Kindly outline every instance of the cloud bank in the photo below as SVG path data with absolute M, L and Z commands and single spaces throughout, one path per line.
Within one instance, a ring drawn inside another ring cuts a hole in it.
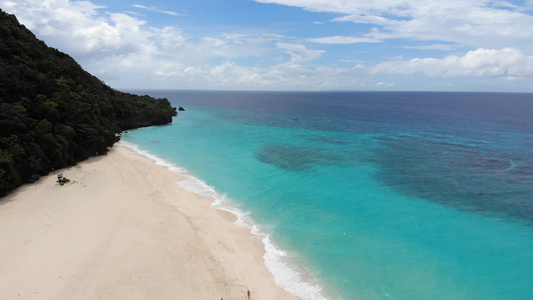
M 527 56 L 519 50 L 512 48 L 506 48 L 501 50 L 487 49 L 480 48 L 469 52 L 462 56 L 454 55 L 449 55 L 442 59 L 428 58 L 419 58 L 381 63 L 372 68 L 371 72 L 377 74 L 421 74 L 436 77 L 442 76 L 445 77 L 467 76 L 482 77 L 529 77 L 533 76 L 533 56 Z

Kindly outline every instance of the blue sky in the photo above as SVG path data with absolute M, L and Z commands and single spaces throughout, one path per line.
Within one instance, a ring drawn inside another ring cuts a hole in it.
M 88 71 L 117 89 L 142 88 L 236 90 L 337 90 L 490 91 L 533 92 L 533 1 L 433 0 L 209 0 L 183 1 L 144 0 L 84 1 L 50 0 L 0 0 L 0 8 L 17 16 L 19 20 L 49 45 L 71 55 Z

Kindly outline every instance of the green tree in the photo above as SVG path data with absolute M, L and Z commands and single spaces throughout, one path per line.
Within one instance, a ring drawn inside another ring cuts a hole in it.
M 157 99 L 147 96 L 140 96 L 117 91 L 106 85 L 100 80 L 82 69 L 76 61 L 66 54 L 48 46 L 17 21 L 16 17 L 0 11 L 0 197 L 36 174 L 46 175 L 50 170 L 72 165 L 93 155 L 105 153 L 119 138 L 119 133 L 126 129 L 170 123 L 177 112 L 167 99 Z

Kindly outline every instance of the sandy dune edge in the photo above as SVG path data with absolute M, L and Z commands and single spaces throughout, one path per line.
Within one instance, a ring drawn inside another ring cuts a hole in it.
M 246 290 L 251 290 L 252 299 L 299 299 L 275 284 L 273 277 L 264 265 L 262 244 L 247 231 L 233 224 L 234 215 L 211 208 L 209 201 L 183 189 L 177 184 L 181 177 L 149 160 L 117 144 L 107 156 L 90 159 L 74 167 L 58 171 L 31 185 L 24 186 L 0 201 L 0 295 L 6 299 L 246 299 Z M 72 181 L 64 186 L 56 185 L 57 173 L 62 173 Z

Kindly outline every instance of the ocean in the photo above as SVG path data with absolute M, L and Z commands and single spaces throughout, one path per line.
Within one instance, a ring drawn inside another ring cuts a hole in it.
M 305 299 L 533 299 L 533 94 L 416 92 L 260 92 L 137 90 L 130 92 L 168 98 L 173 105 L 184 107 L 172 124 L 133 130 L 121 135 L 123 144 L 154 159 L 183 176 L 182 186 L 212 200 L 215 208 L 231 211 L 238 216 L 237 225 L 249 228 L 264 241 L 266 250 L 265 262 L 281 287 Z

